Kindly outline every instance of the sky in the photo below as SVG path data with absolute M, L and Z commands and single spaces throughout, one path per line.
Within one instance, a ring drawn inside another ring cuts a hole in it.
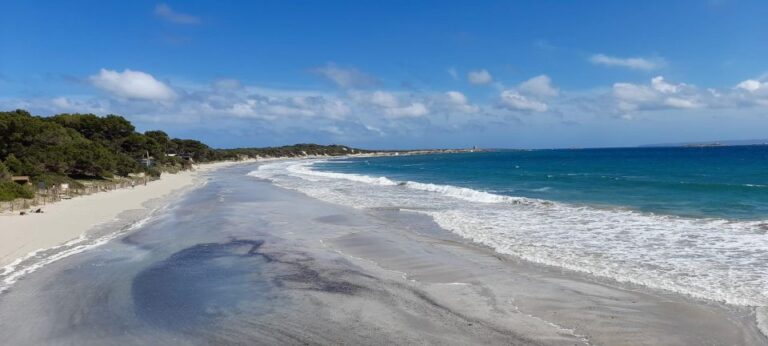
M 437 148 L 442 147 L 537 148 L 606 147 L 678 142 L 768 138 L 768 5 L 766 1 L 729 0 L 669 1 L 336 1 L 29 1 L 0 1 L 0 110 L 26 109 L 43 117 L 60 113 L 119 114 L 135 123 L 139 131 L 161 129 L 174 136 L 199 139 L 215 147 L 271 146 L 298 143 L 342 144 L 373 149 Z

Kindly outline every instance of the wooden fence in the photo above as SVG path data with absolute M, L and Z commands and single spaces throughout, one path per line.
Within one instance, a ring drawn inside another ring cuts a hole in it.
M 32 199 L 16 199 L 12 201 L 0 201 L 0 213 L 25 211 L 31 208 L 33 209 L 40 208 L 48 204 L 57 202 L 63 199 L 69 199 L 101 192 L 105 192 L 124 188 L 128 188 L 145 184 L 157 178 L 147 177 L 139 179 L 105 183 L 101 182 L 79 188 L 75 188 L 61 189 L 57 187 L 37 191 Z

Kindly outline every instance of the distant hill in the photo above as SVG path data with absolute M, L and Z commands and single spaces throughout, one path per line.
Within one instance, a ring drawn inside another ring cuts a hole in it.
M 670 143 L 654 144 L 642 145 L 639 147 L 695 147 L 718 146 L 734 146 L 757 145 L 768 145 L 768 139 L 755 139 L 751 140 L 724 140 L 701 142 L 690 142 Z

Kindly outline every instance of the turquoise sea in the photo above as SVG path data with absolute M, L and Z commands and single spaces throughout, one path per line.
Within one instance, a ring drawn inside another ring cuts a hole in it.
M 768 219 L 768 146 L 734 146 L 734 147 L 597 149 L 567 150 L 504 151 L 474 153 L 365 158 L 315 164 L 316 170 L 387 177 L 394 180 L 459 186 L 501 195 L 525 197 L 587 205 L 624 207 L 646 212 L 695 217 L 714 217 L 730 219 Z

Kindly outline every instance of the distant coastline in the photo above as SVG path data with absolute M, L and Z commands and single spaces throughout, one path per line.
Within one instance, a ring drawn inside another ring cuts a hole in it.
M 733 146 L 743 146 L 768 145 L 768 139 L 754 139 L 752 140 L 726 140 L 704 141 L 685 142 L 669 143 L 664 143 L 640 145 L 639 147 L 647 148 L 648 147 L 710 147 Z

